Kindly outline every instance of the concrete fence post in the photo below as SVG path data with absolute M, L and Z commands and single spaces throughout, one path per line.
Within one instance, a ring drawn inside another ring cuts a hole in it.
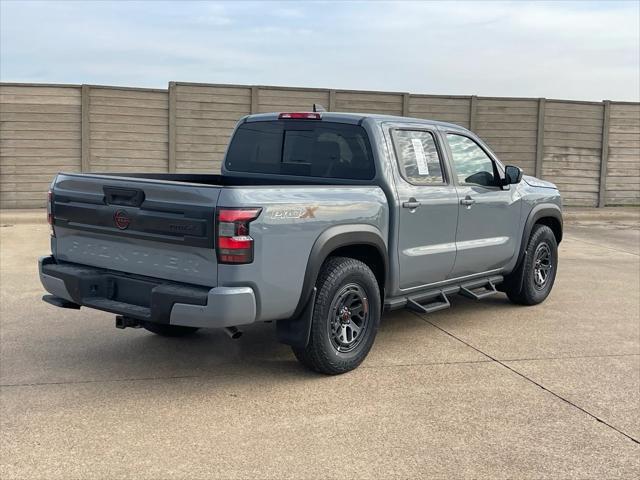
M 470 96 L 469 115 L 469 130 L 475 132 L 476 128 L 477 120 L 477 101 L 478 99 L 476 95 Z
M 404 93 L 403 95 L 402 108 L 402 115 L 406 117 L 410 116 L 409 115 L 410 95 L 409 93 Z
M 336 90 L 332 89 L 330 90 L 329 91 L 329 101 L 328 110 L 332 112 L 336 110 Z
M 535 167 L 535 171 L 534 175 L 539 178 L 542 178 L 544 155 L 544 130 L 545 112 L 546 98 L 539 98 L 538 101 L 537 126 L 536 146 Z
M 176 173 L 177 163 L 176 154 L 177 148 L 176 139 L 177 135 L 176 122 L 177 111 L 176 104 L 177 106 L 176 89 L 176 82 L 169 82 L 168 91 L 168 173 Z
M 598 206 L 600 209 L 606 205 L 606 182 L 608 161 L 609 147 L 610 114 L 611 102 L 608 100 L 603 101 L 603 123 L 601 141 L 601 150 L 600 173 L 599 185 Z
M 89 113 L 90 105 L 90 85 L 82 85 L 81 88 L 81 172 L 91 172 L 91 164 L 90 157 L 91 153 L 90 144 L 90 117 Z
M 251 96 L 250 113 L 252 114 L 259 113 L 259 87 L 257 86 L 253 86 L 251 87 L 250 98 Z

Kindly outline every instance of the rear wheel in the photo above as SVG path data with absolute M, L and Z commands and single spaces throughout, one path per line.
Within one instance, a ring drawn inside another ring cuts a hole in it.
M 147 330 L 155 334 L 166 337 L 180 337 L 192 334 L 199 330 L 197 327 L 191 327 L 174 325 L 164 324 L 149 322 L 142 322 L 142 326 Z
M 508 297 L 512 302 L 525 305 L 532 305 L 539 304 L 547 298 L 553 286 L 557 270 L 558 257 L 557 252 L 557 243 L 553 231 L 546 225 L 535 225 L 531 234 L 523 261 L 519 268 L 508 277 L 505 281 L 504 289 Z
M 362 262 L 351 258 L 341 257 L 332 257 L 326 261 L 321 270 L 317 284 L 318 291 L 314 307 L 309 344 L 304 348 L 293 348 L 294 354 L 301 363 L 311 369 L 324 374 L 340 374 L 355 369 L 364 359 L 372 347 L 380 321 L 381 311 L 381 299 L 377 280 L 368 266 Z

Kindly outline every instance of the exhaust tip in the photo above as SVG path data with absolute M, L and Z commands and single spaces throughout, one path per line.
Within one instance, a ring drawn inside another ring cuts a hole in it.
M 242 336 L 243 332 L 235 327 L 225 327 L 224 330 L 231 339 L 238 339 Z

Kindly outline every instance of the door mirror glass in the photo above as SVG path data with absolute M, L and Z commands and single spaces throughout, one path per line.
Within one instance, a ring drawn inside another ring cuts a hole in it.
M 518 184 L 522 180 L 523 170 L 516 166 L 512 166 L 510 165 L 505 167 L 505 184 Z

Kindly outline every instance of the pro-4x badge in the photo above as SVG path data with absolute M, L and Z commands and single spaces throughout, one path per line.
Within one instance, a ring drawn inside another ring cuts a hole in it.
M 315 213 L 319 207 L 317 206 L 312 206 L 308 207 L 291 207 L 287 208 L 283 207 L 277 207 L 269 209 L 269 218 L 276 220 L 280 220 L 307 219 L 316 218 Z

